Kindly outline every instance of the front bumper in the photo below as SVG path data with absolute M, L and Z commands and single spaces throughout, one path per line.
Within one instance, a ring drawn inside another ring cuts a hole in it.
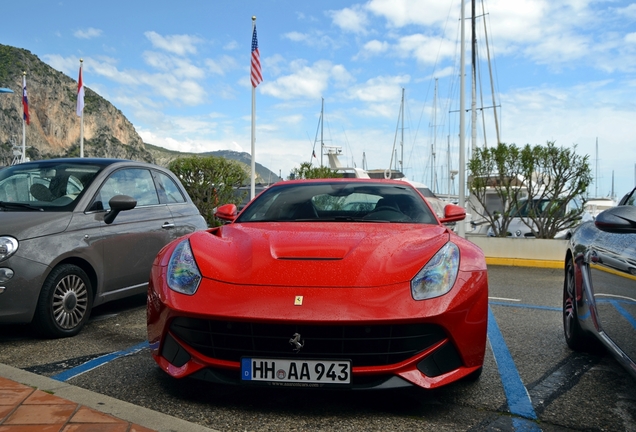
M 388 388 L 414 385 L 426 388 L 434 388 L 458 380 L 476 371 L 483 365 L 487 326 L 487 277 L 485 271 L 460 272 L 455 286 L 448 294 L 434 299 L 413 301 L 408 284 L 368 288 L 330 288 L 239 286 L 204 280 L 194 297 L 176 293 L 165 286 L 165 268 L 155 266 L 152 271 L 148 294 L 148 335 L 153 357 L 163 370 L 175 378 L 190 376 L 220 383 L 240 383 L 240 357 L 245 356 L 283 358 L 298 356 L 302 358 L 346 358 L 352 361 L 352 388 Z M 307 343 L 300 354 L 294 354 L 288 342 L 294 333 L 301 333 Z M 295 304 L 297 297 L 302 297 L 302 305 Z
M 40 291 L 45 278 L 49 271 L 49 268 L 43 264 L 23 258 L 17 254 L 4 261 L 0 262 L 0 268 L 7 268 L 13 270 L 13 276 L 7 281 L 0 283 L 0 323 L 28 323 L 32 320 L 36 307 Z

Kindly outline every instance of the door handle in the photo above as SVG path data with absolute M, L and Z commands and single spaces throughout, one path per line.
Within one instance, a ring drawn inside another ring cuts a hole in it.
M 165 222 L 162 226 L 163 229 L 170 229 L 175 227 L 175 223 Z

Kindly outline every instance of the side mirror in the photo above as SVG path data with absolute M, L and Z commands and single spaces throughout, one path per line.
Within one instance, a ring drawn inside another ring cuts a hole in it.
M 134 198 L 126 195 L 117 195 L 112 197 L 109 201 L 110 210 L 105 216 L 103 221 L 107 224 L 111 224 L 120 212 L 132 209 L 136 206 L 137 202 Z
M 636 207 L 625 205 L 623 206 L 618 206 L 607 209 L 597 215 L 594 223 L 600 230 L 611 233 L 616 233 L 631 234 L 636 233 Z
M 215 214 L 216 217 L 222 220 L 231 222 L 235 220 L 237 216 L 237 208 L 235 204 L 224 204 L 226 205 L 219 206 Z
M 466 213 L 465 209 L 459 206 L 453 204 L 449 204 L 444 207 L 444 218 L 440 219 L 440 222 L 444 224 L 445 223 L 455 222 L 464 220 L 466 217 Z

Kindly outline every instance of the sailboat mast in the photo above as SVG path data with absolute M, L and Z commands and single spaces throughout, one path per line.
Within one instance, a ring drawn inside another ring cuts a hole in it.
M 465 8 L 464 0 L 460 1 L 461 7 L 460 20 L 461 24 L 460 59 L 460 116 L 459 163 L 459 179 L 458 202 L 458 206 L 465 208 L 465 191 L 466 175 L 465 168 L 466 164 L 465 159 L 465 78 L 465 27 L 464 23 L 465 17 Z M 458 225 L 458 235 L 465 238 L 465 224 L 460 222 Z
M 499 129 L 497 109 L 497 105 L 495 95 L 495 89 L 490 58 L 490 54 L 488 38 L 487 27 L 486 25 L 484 5 L 482 0 L 481 4 L 482 8 L 482 13 L 484 25 L 484 31 L 486 47 L 488 65 L 491 88 L 491 91 L 493 110 L 497 141 L 497 145 L 500 144 L 500 134 Z
M 596 138 L 596 151 L 595 170 L 595 182 L 594 180 L 595 186 L 595 197 L 596 199 L 599 195 L 598 194 L 598 138 Z
M 321 151 L 320 149 L 321 157 L 321 167 L 323 167 L 324 143 L 323 137 L 324 127 L 324 98 L 325 97 L 321 98 L 321 113 L 320 117 L 321 137 L 320 141 L 321 143 Z
M 471 0 L 471 27 L 472 31 L 471 38 L 471 63 L 472 67 L 471 82 L 472 92 L 471 107 L 471 147 L 472 153 L 474 153 L 477 145 L 476 110 L 476 90 L 477 78 L 476 70 L 477 60 L 476 51 L 477 47 L 476 32 L 475 0 Z
M 435 168 L 436 164 L 436 136 L 437 132 L 436 130 L 437 122 L 436 118 L 437 110 L 437 100 L 438 84 L 438 80 L 439 79 L 435 78 L 435 86 L 433 108 L 433 140 L 431 146 L 431 189 L 434 193 L 436 190 L 436 172 Z
M 404 168 L 403 164 L 404 158 L 404 98 L 405 90 L 406 89 L 402 88 L 401 110 L 401 149 L 400 168 L 400 172 L 404 174 Z

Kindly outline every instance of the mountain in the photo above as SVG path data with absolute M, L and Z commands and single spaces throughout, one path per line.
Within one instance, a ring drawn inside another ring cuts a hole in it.
M 239 152 L 228 150 L 224 150 L 200 153 L 187 153 L 170 150 L 147 143 L 145 143 L 145 148 L 152 155 L 153 161 L 156 165 L 167 166 L 173 160 L 182 156 L 208 156 L 221 157 L 237 161 L 245 166 L 248 173 L 251 167 L 251 154 L 244 152 Z M 256 183 L 265 184 L 270 184 L 283 179 L 256 161 L 255 165 L 256 179 Z
M 77 92 L 77 81 L 51 67 L 27 50 L 0 44 L 0 87 L 11 89 L 14 93 L 0 94 L 0 166 L 11 165 L 14 155 L 14 147 L 22 148 L 22 87 L 23 71 L 26 75 L 30 118 L 30 124 L 26 126 L 26 156 L 33 160 L 80 155 L 80 119 L 76 114 Z M 144 143 L 132 124 L 119 109 L 89 88 L 85 86 L 84 129 L 84 156 L 89 157 L 122 158 L 149 162 L 164 166 L 177 157 L 194 154 L 177 152 Z M 197 154 L 201 156 L 211 155 L 237 160 L 246 165 L 245 170 L 250 171 L 250 154 L 230 151 Z M 257 163 L 256 168 L 257 183 L 269 183 L 268 179 L 280 179 L 273 172 Z
M 26 128 L 26 154 L 31 160 L 68 156 L 79 156 L 80 119 L 76 114 L 77 82 L 69 77 L 47 65 L 29 51 L 0 44 L 0 87 L 10 88 L 14 94 L 0 94 L 0 162 L 5 165 L 10 164 L 13 158 L 12 145 L 22 146 L 22 85 L 23 71 L 26 72 L 30 119 L 30 123 Z M 92 90 L 85 88 L 84 130 L 84 156 L 125 158 L 150 162 L 152 158 L 133 126 L 119 110 Z

